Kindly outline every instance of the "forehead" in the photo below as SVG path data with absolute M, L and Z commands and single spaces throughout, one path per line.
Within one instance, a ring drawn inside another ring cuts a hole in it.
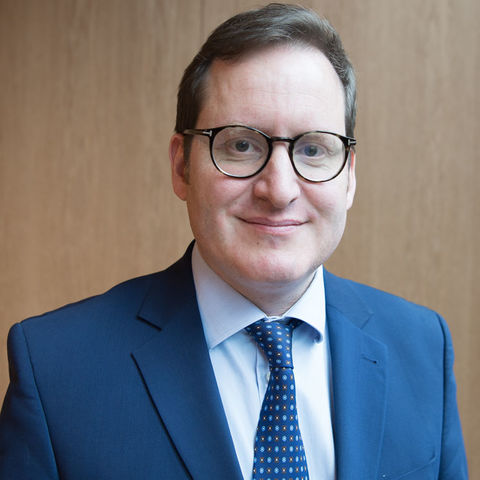
M 231 61 L 216 60 L 212 63 L 205 83 L 204 98 L 197 124 L 201 129 L 228 124 L 242 124 L 254 126 L 274 135 L 291 135 L 314 129 L 328 129 L 344 134 L 345 107 L 343 86 L 333 67 L 323 53 L 313 48 L 296 46 L 277 46 Z

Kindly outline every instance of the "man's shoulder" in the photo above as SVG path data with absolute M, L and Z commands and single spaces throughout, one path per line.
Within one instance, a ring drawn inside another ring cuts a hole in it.
M 416 311 L 420 314 L 436 314 L 436 312 L 425 306 L 395 294 L 367 284 L 338 276 L 326 270 L 325 275 L 325 280 L 331 291 L 341 295 L 346 299 L 351 296 L 355 296 L 363 302 L 367 307 L 375 309 L 382 309 L 387 308 L 390 312 L 393 308 L 403 310 Z
M 347 279 L 325 272 L 325 279 L 327 307 L 337 309 L 350 318 L 354 318 L 357 312 L 361 311 L 365 321 L 367 331 L 387 332 L 405 335 L 401 332 L 422 332 L 426 337 L 430 335 L 443 337 L 448 334 L 448 328 L 444 320 L 439 313 L 428 307 L 402 297 L 354 280 Z
M 189 273 L 188 266 L 189 259 L 188 252 L 185 256 L 163 270 L 129 279 L 115 285 L 104 292 L 60 307 L 42 314 L 28 318 L 21 323 L 24 328 L 47 328 L 49 324 L 54 325 L 61 321 L 63 327 L 79 322 L 85 325 L 89 322 L 107 321 L 111 319 L 118 323 L 123 318 L 135 318 L 146 299 L 152 296 L 159 297 L 172 297 L 172 290 L 178 289 L 178 284 L 185 283 Z
M 115 318 L 118 323 L 122 318 L 135 317 L 143 299 L 154 281 L 161 274 L 155 273 L 126 280 L 114 286 L 102 293 L 67 304 L 44 313 L 27 318 L 20 323 L 24 331 L 32 333 L 36 331 L 52 332 L 59 327 L 63 329 L 85 327 L 92 323 L 100 323 Z

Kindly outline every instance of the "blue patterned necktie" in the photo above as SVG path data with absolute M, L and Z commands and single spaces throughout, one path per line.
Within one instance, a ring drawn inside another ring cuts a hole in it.
M 302 439 L 299 428 L 296 401 L 292 354 L 292 331 L 301 321 L 295 320 L 285 324 L 278 321 L 266 322 L 262 320 L 246 327 L 247 332 L 252 336 L 265 354 L 269 362 L 270 372 L 270 378 L 262 405 L 256 434 L 254 451 L 253 480 L 308 480 L 308 469 Z

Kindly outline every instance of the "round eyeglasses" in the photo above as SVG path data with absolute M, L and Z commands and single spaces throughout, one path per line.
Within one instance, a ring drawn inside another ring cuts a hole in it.
M 285 142 L 289 144 L 288 150 L 290 159 L 295 172 L 304 179 L 313 182 L 325 182 L 331 180 L 340 174 L 347 162 L 351 147 L 357 144 L 355 139 L 334 133 L 322 131 L 314 131 L 303 133 L 292 138 L 288 137 L 271 137 L 259 130 L 252 127 L 237 125 L 230 125 L 208 129 L 187 129 L 181 132 L 185 135 L 201 135 L 209 137 L 211 158 L 216 168 L 225 175 L 237 178 L 247 178 L 258 174 L 267 164 L 271 156 L 274 142 Z

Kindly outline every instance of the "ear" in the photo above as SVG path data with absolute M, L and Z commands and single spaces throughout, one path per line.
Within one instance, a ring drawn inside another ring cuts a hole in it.
M 184 136 L 178 133 L 173 135 L 170 141 L 169 150 L 171 169 L 172 186 L 175 193 L 181 200 L 185 201 L 187 197 L 187 192 L 188 182 L 186 176 L 186 171 L 187 169 L 184 156 Z
M 350 162 L 348 166 L 348 173 L 347 196 L 347 210 L 351 208 L 354 199 L 356 188 L 356 176 L 355 172 L 356 162 L 356 153 L 354 149 L 351 149 L 349 154 L 350 156 Z

